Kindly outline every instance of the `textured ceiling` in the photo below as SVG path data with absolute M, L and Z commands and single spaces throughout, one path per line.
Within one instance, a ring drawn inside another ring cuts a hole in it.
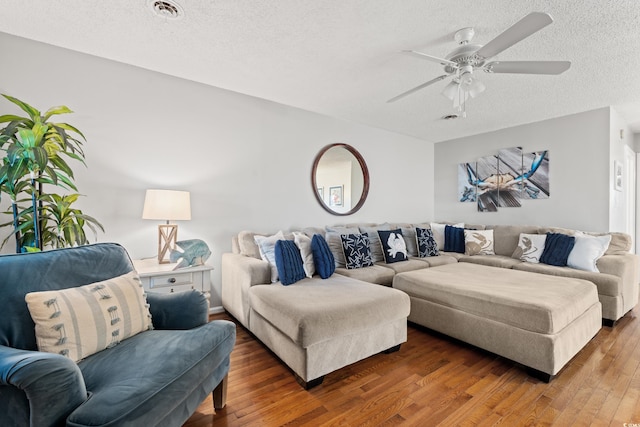
M 423 0 L 177 0 L 185 12 L 183 19 L 171 21 L 153 15 L 145 0 L 0 0 L 0 31 L 296 107 L 413 136 L 435 142 L 612 105 L 617 108 L 634 129 L 640 132 L 640 5 L 637 0 L 485 0 L 432 1 Z M 440 65 L 399 53 L 403 49 L 412 49 L 443 57 L 456 46 L 452 36 L 456 30 L 470 25 L 476 29 L 475 43 L 486 43 L 532 10 L 550 13 L 556 22 L 498 55 L 501 60 L 571 60 L 572 68 L 560 76 L 544 76 L 479 74 L 488 90 L 467 103 L 468 118 L 448 121 L 439 118 L 454 111 L 449 100 L 440 94 L 446 80 L 389 105 L 387 99 L 443 73 Z

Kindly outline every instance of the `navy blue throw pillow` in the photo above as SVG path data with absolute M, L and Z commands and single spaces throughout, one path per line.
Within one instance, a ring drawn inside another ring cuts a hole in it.
M 575 237 L 559 233 L 547 233 L 544 250 L 540 258 L 540 262 L 550 265 L 559 266 L 566 266 L 567 264 L 568 257 L 575 244 Z
M 335 271 L 335 259 L 325 239 L 320 234 L 315 234 L 312 238 L 311 247 L 316 271 L 322 279 L 326 279 L 332 275 Z
M 378 230 L 378 233 L 383 250 L 386 263 L 392 263 L 400 261 L 405 261 L 408 259 L 407 254 L 406 244 L 402 235 L 401 229 L 397 229 L 395 230 Z
M 418 256 L 423 257 L 438 256 L 439 254 L 438 248 L 431 229 L 416 228 L 416 237 L 418 249 Z
M 465 253 L 465 245 L 464 228 L 450 226 L 446 224 L 445 229 L 445 238 L 444 251 L 449 252 Z
M 351 234 L 341 235 L 341 240 L 346 262 L 346 269 L 355 269 L 374 265 L 370 248 L 370 240 L 367 233 L 363 233 L 361 234 Z
M 276 265 L 280 281 L 284 285 L 290 285 L 306 277 L 303 266 L 303 261 L 299 250 L 294 241 L 288 240 L 279 240 L 276 242 L 274 252 Z

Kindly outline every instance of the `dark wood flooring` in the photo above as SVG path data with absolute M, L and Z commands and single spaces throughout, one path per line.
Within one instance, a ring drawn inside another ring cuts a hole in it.
M 389 426 L 393 425 L 422 426 L 520 425 L 541 426 L 623 426 L 627 423 L 640 423 L 640 324 L 637 306 L 612 328 L 604 327 L 584 349 L 548 384 L 529 376 L 523 367 L 500 357 L 415 326 L 408 327 L 408 340 L 399 351 L 391 354 L 379 354 L 327 375 L 323 384 L 306 392 L 299 386 L 290 370 L 264 346 L 241 326 L 237 326 L 237 342 L 232 354 L 226 407 L 214 414 L 211 395 L 204 401 L 184 426 L 191 427 L 218 426 Z M 223 313 L 212 317 L 233 320 Z

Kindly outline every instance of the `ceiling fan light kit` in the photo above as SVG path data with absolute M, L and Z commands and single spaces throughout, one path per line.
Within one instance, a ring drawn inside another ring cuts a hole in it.
M 530 36 L 553 22 L 550 14 L 539 12 L 531 12 L 485 45 L 470 43 L 476 32 L 472 27 L 462 28 L 455 33 L 454 40 L 458 43 L 458 47 L 442 58 L 411 50 L 406 50 L 402 52 L 442 65 L 446 74 L 437 77 L 390 99 L 388 103 L 396 101 L 446 78 L 453 77 L 441 93 L 453 102 L 453 107 L 459 112 L 462 117 L 466 117 L 466 103 L 469 97 L 474 98 L 484 91 L 486 87 L 477 77 L 474 73 L 480 71 L 495 73 L 558 75 L 569 69 L 571 64 L 569 61 L 487 61 L 522 40 Z

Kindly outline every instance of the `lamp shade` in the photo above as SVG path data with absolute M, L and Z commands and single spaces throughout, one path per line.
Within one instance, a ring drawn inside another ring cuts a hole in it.
M 146 192 L 142 217 L 143 219 L 162 220 L 170 221 L 175 220 L 191 220 L 190 195 L 188 191 L 163 190 L 149 189 Z

